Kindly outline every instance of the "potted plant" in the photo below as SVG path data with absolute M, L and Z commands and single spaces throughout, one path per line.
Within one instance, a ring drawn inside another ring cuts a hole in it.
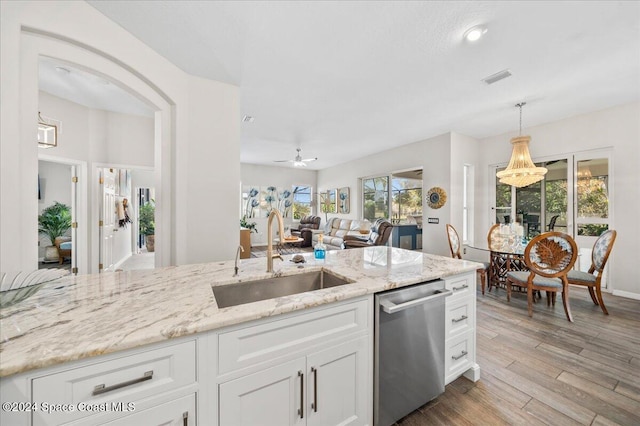
M 152 199 L 139 208 L 139 230 L 140 234 L 145 236 L 145 242 L 148 252 L 155 252 L 155 201 Z
M 253 232 L 257 233 L 257 226 L 256 222 L 248 222 L 246 216 L 243 216 L 240 220 L 240 225 L 242 228 L 246 228 L 250 230 L 250 232 L 255 233 Z
M 46 246 L 44 260 L 47 261 L 58 261 L 58 251 L 55 245 L 56 238 L 64 236 L 71 227 L 72 221 L 71 216 L 70 207 L 62 203 L 55 201 L 54 204 L 45 208 L 38 217 L 39 233 L 47 236 L 51 242 L 51 246 Z

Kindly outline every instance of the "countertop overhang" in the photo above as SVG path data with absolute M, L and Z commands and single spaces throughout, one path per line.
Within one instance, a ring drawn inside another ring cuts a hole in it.
M 234 261 L 167 267 L 147 270 L 107 273 L 66 277 L 46 284 L 29 299 L 0 311 L 0 377 L 80 359 L 135 348 L 143 345 L 308 308 L 422 282 L 473 271 L 481 267 L 478 263 L 383 246 L 328 252 L 324 263 L 316 262 L 312 253 L 303 254 L 307 263 L 297 264 L 290 261 L 292 256 L 283 256 L 284 260 L 274 262 L 275 273 L 266 273 L 266 258 L 246 259 L 241 261 L 239 276 L 233 277 Z M 232 284 L 280 275 L 291 275 L 323 268 L 355 282 L 345 285 L 219 309 L 211 287 Z

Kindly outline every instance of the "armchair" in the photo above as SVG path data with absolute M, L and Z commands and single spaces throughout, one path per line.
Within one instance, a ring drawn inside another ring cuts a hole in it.
M 316 230 L 319 229 L 321 218 L 313 215 L 309 215 L 301 218 L 300 223 L 297 229 L 292 229 L 291 234 L 298 237 L 303 238 L 304 241 L 301 243 L 301 247 L 307 247 L 311 246 L 312 240 L 312 230 Z
M 375 221 L 371 228 L 369 235 L 367 239 L 362 238 L 352 235 L 345 235 L 344 237 L 343 248 L 347 249 L 350 248 L 385 245 L 391 235 L 394 226 L 386 219 L 380 218 Z
M 65 257 L 71 257 L 72 253 L 72 248 L 71 237 L 55 237 L 55 245 L 58 251 L 59 263 L 60 265 L 63 264 Z

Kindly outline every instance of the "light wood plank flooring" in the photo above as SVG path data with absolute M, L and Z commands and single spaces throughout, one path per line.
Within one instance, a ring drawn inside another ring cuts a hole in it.
M 605 294 L 604 299 L 610 315 L 606 316 L 591 302 L 586 289 L 572 286 L 570 290 L 570 303 L 575 323 L 567 322 L 559 297 L 555 308 L 547 308 L 545 299 L 535 304 L 533 318 L 528 318 L 526 294 L 517 294 L 507 303 L 504 289 L 495 290 L 483 296 L 478 292 L 477 313 L 477 356 L 481 371 L 481 380 L 475 384 L 462 377 L 447 386 L 444 394 L 398 422 L 401 426 L 424 425 L 511 425 L 515 424 L 538 425 L 640 425 L 640 302 Z

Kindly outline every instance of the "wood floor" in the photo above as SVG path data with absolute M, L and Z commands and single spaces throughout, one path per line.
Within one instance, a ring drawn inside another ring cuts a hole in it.
M 567 322 L 561 302 L 554 308 L 547 308 L 545 299 L 535 304 L 533 318 L 527 316 L 526 294 L 516 294 L 508 304 L 505 291 L 500 289 L 484 296 L 478 293 L 477 312 L 477 361 L 481 368 L 481 379 L 476 384 L 462 377 L 447 386 L 444 394 L 398 422 L 400 426 L 423 425 L 511 425 L 515 424 L 550 425 L 640 425 L 640 302 L 604 294 L 604 299 L 610 315 L 606 316 L 591 302 L 586 289 L 572 286 L 570 290 L 570 303 L 575 323 Z

